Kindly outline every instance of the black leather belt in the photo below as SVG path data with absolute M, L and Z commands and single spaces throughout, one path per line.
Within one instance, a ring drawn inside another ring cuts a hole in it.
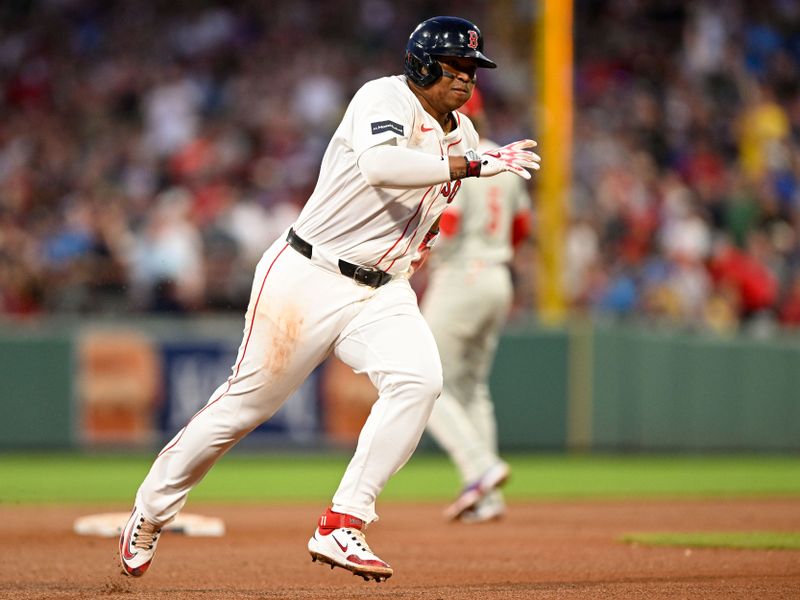
M 393 278 L 390 274 L 378 269 L 356 265 L 343 260 L 339 258 L 338 263 L 339 271 L 345 276 L 354 280 L 359 283 L 375 288 L 377 288 L 389 282 Z M 287 243 L 296 251 L 307 258 L 311 260 L 313 250 L 313 246 L 298 236 L 291 227 L 287 236 Z

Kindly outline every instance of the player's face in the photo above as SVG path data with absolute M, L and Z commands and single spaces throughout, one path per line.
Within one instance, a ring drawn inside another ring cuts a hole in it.
M 427 90 L 430 95 L 429 100 L 432 106 L 439 108 L 445 113 L 459 108 L 471 97 L 476 81 L 477 63 L 471 59 L 455 57 L 439 57 L 438 61 L 442 68 L 443 76 Z

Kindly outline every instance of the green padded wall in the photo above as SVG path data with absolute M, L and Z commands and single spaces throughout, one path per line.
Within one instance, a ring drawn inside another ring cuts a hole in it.
M 594 351 L 592 413 L 592 446 L 596 448 L 666 450 L 777 450 L 800 449 L 800 342 L 775 340 L 729 339 L 616 327 L 605 327 L 594 330 Z
M 566 443 L 567 409 L 568 337 L 565 331 L 558 329 L 508 330 L 501 339 L 490 381 L 498 424 L 498 436 L 502 449 L 563 449 Z
M 4 415 L 0 422 L 0 448 L 18 448 L 22 447 L 51 448 L 66 447 L 72 444 L 72 387 L 74 375 L 72 364 L 72 343 L 68 337 L 16 336 L 0 336 L 0 403 Z

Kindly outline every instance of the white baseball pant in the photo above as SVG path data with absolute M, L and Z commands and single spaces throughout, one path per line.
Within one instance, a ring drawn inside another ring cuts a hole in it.
M 398 277 L 378 289 L 360 285 L 323 264 L 307 259 L 279 239 L 265 253 L 257 267 L 245 321 L 244 336 L 231 377 L 213 393 L 208 402 L 161 451 L 137 492 L 137 502 L 147 519 L 160 526 L 170 521 L 184 505 L 189 492 L 203 477 L 216 460 L 253 429 L 273 415 L 300 384 L 331 351 L 358 373 L 366 373 L 380 394 L 360 434 L 356 450 L 333 497 L 333 510 L 361 518 L 368 523 L 378 519 L 374 502 L 390 477 L 407 462 L 419 441 L 435 401 L 442 391 L 442 369 L 434 337 L 418 309 L 417 299 L 406 278 Z

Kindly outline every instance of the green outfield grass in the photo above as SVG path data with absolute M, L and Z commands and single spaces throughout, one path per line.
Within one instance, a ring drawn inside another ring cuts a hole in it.
M 674 546 L 690 548 L 721 548 L 763 550 L 800 550 L 800 532 L 793 532 L 743 531 L 741 532 L 698 532 L 638 533 L 626 535 L 622 538 L 622 542 L 661 546 Z
M 505 489 L 510 500 L 530 499 L 635 498 L 778 496 L 800 496 L 800 456 L 675 456 L 509 455 L 513 475 Z M 154 454 L 143 455 L 21 454 L 0 454 L 0 503 L 128 503 L 152 462 Z M 323 455 L 265 452 L 259 453 L 232 453 L 221 460 L 192 494 L 192 501 L 327 501 L 335 489 L 350 455 L 336 452 Z M 460 487 L 453 467 L 442 455 L 420 452 L 391 481 L 382 495 L 382 500 L 443 500 L 451 498 Z

